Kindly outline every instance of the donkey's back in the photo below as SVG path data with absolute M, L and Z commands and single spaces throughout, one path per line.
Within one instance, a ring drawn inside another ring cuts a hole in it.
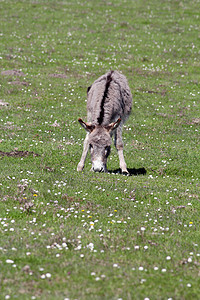
M 128 117 L 131 111 L 132 105 L 132 97 L 131 93 L 126 77 L 122 74 L 116 71 L 111 71 L 98 78 L 88 89 L 87 112 L 87 118 L 90 123 L 103 126 L 115 121 L 120 117 L 123 123 Z

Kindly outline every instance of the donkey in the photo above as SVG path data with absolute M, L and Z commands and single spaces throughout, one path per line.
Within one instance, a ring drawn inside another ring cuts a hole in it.
M 128 174 L 127 167 L 124 157 L 123 152 L 122 129 L 124 123 L 130 114 L 132 106 L 132 95 L 125 76 L 116 71 L 110 71 L 96 80 L 87 90 L 87 118 L 88 124 L 79 118 L 78 121 L 87 132 L 82 153 L 81 159 L 77 167 L 77 171 L 83 171 L 85 160 L 89 149 L 91 154 L 92 170 L 96 172 L 107 172 L 107 159 L 110 153 L 113 133 L 114 135 L 114 143 L 118 153 L 121 171 Z

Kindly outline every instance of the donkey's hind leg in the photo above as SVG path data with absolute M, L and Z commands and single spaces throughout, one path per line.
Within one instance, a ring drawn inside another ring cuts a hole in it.
M 118 152 L 119 159 L 120 165 L 120 167 L 122 171 L 122 173 L 128 173 L 126 174 L 130 173 L 128 172 L 126 163 L 124 157 L 123 153 L 123 149 L 122 132 L 122 125 L 120 125 L 116 130 L 114 134 L 114 143 L 116 148 Z
M 80 162 L 79 162 L 77 167 L 77 171 L 82 171 L 84 167 L 85 161 L 87 154 L 89 146 L 88 140 L 89 138 L 89 132 L 88 134 L 87 132 L 86 137 L 84 141 L 83 151 Z

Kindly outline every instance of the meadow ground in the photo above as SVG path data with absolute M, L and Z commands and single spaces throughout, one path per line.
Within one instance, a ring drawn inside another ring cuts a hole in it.
M 199 224 L 200 194 L 200 146 L 199 137 L 200 115 L 200 59 L 200 30 L 199 1 L 195 0 L 101 1 L 6 0 L 0 2 L 1 25 L 0 62 L 1 69 L 0 80 L 0 291 L 0 299 L 110 299 L 200 299 L 200 239 Z M 110 174 L 98 174 L 90 172 L 91 163 L 88 156 L 84 172 L 76 173 L 76 167 L 80 159 L 85 132 L 77 121 L 79 117 L 86 119 L 86 89 L 93 81 L 109 69 L 119 70 L 126 75 L 133 95 L 133 111 L 124 129 L 125 157 L 132 176 L 124 176 L 118 173 L 119 164 L 116 151 L 113 146 L 108 165 Z

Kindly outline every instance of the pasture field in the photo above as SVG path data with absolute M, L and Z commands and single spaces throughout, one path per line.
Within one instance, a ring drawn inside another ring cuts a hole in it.
M 0 67 L 0 272 L 0 299 L 68 299 L 72 300 L 101 299 L 147 299 L 186 299 L 200 299 L 200 131 L 200 29 L 199 0 L 152 0 L 146 1 L 132 0 L 89 0 L 85 1 L 21 0 L 0 0 Z M 86 121 L 86 89 L 93 81 L 110 69 L 119 70 L 127 77 L 133 96 L 133 111 L 124 128 L 123 135 L 125 148 L 124 153 L 131 176 L 123 176 L 118 172 L 119 164 L 116 151 L 113 145 L 108 164 L 109 174 L 90 173 L 91 163 L 88 155 L 84 172 L 75 171 L 81 155 L 85 132 L 77 121 L 79 117 Z

